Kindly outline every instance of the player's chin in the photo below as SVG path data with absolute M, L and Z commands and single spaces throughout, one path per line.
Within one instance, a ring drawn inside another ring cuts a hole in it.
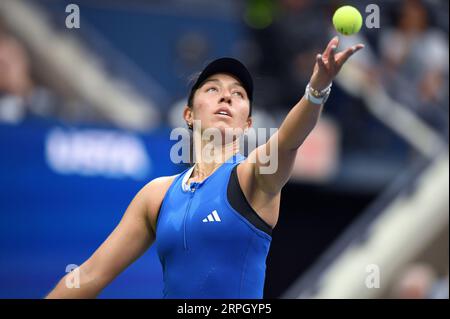
M 211 126 L 222 130 L 227 129 L 232 129 L 233 127 L 233 123 L 232 118 L 218 118 L 220 119 L 215 119 L 211 122 Z
M 236 129 L 233 127 L 233 123 L 232 122 L 224 121 L 212 121 L 208 127 L 211 130 L 207 130 L 210 132 L 214 132 L 214 134 L 219 134 L 223 137 L 233 135 L 233 133 Z

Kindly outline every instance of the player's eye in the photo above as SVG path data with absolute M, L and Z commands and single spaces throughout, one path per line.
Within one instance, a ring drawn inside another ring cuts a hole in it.
M 217 92 L 218 91 L 216 87 L 210 87 L 206 89 L 206 92 L 212 92 L 216 91 Z
M 242 98 L 244 97 L 244 94 L 243 93 L 239 91 L 232 92 L 234 93 L 232 94 L 237 95 Z

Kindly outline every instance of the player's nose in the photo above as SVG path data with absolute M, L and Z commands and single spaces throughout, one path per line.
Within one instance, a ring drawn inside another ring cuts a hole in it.
M 220 98 L 219 103 L 226 102 L 224 103 L 228 103 L 230 104 L 232 100 L 231 98 L 231 94 L 227 91 L 225 91 Z

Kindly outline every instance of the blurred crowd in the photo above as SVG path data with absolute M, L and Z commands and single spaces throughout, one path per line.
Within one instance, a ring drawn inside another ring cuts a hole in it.
M 375 79 L 382 84 L 391 97 L 412 110 L 433 127 L 447 135 L 448 131 L 448 89 L 449 77 L 448 42 L 448 14 L 446 26 L 442 19 L 442 6 L 422 0 L 405 0 L 400 2 L 388 1 L 381 3 L 381 29 L 377 30 L 362 28 L 360 35 L 367 45 L 375 54 L 369 70 Z M 243 10 L 242 18 L 246 23 L 249 34 L 249 42 L 253 43 L 251 54 L 241 53 L 258 79 L 259 90 L 256 99 L 257 106 L 272 113 L 274 109 L 288 111 L 298 100 L 309 79 L 314 61 L 314 56 L 323 49 L 333 32 L 328 18 L 341 3 L 337 1 L 326 2 L 307 0 L 249 0 Z M 33 62 L 26 48 L 8 29 L 0 19 L 0 120 L 14 122 L 28 116 L 57 116 L 63 113 L 57 111 L 64 102 L 56 94 L 36 80 L 38 74 L 34 74 Z M 330 108 L 344 125 L 347 118 L 360 115 L 362 106 L 355 103 L 340 90 L 336 89 L 336 101 L 348 104 L 347 111 L 342 111 L 344 107 Z M 196 55 L 205 55 L 205 43 L 199 47 L 197 41 L 185 40 L 194 43 L 195 50 L 188 50 L 191 60 L 196 60 Z M 330 30 L 324 33 L 324 26 Z M 364 7 L 360 7 L 361 11 L 364 15 Z
M 448 273 L 444 276 L 439 276 L 431 264 L 424 262 L 413 262 L 404 267 L 394 282 L 391 289 L 390 295 L 389 297 L 396 299 L 449 299 L 449 277 Z
M 18 123 L 22 121 L 26 118 L 35 116 L 46 117 L 56 115 L 58 105 L 63 102 L 57 99 L 52 91 L 39 84 L 34 77 L 32 70 L 32 62 L 25 46 L 12 34 L 0 19 L 0 121 L 11 123 Z
M 367 70 L 373 79 L 383 86 L 391 98 L 413 111 L 431 126 L 447 136 L 448 132 L 448 94 L 449 72 L 448 35 L 448 16 L 443 20 L 436 17 L 441 17 L 445 4 L 438 5 L 434 2 L 419 0 L 406 0 L 393 2 L 386 1 L 379 4 L 381 24 L 380 29 L 368 29 L 363 27 L 359 35 L 359 40 L 363 40 L 367 48 L 360 53 L 371 59 Z M 263 107 L 270 109 L 274 106 L 289 108 L 296 103 L 303 88 L 309 79 L 315 55 L 322 51 L 334 32 L 323 32 L 324 26 L 330 26 L 329 18 L 337 7 L 343 5 L 338 1 L 325 2 L 308 0 L 280 0 L 277 9 L 273 11 L 273 23 L 264 28 L 252 30 L 261 52 L 255 67 L 256 72 L 263 75 L 269 89 L 263 91 L 264 95 L 260 102 Z M 342 113 L 340 120 L 345 121 L 346 117 L 358 116 L 359 111 L 355 109 L 348 113 Z M 365 20 L 364 6 L 359 6 Z M 348 97 L 344 97 L 344 102 L 351 104 Z M 370 57 L 366 51 L 376 53 Z M 338 91 L 332 94 L 346 94 Z M 353 108 L 340 105 L 341 108 Z M 363 108 L 360 104 L 354 108 Z
M 380 34 L 379 45 L 379 51 L 381 59 L 382 75 L 382 82 L 389 93 L 393 98 L 412 109 L 431 125 L 443 133 L 448 127 L 448 107 L 449 95 L 448 91 L 449 69 L 448 34 L 431 24 L 433 12 L 426 7 L 423 2 L 416 0 L 404 1 L 395 14 L 394 25 Z

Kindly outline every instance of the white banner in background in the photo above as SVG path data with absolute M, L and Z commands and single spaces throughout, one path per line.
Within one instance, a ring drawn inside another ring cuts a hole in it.
M 128 133 L 106 130 L 93 129 L 77 130 L 67 130 L 60 128 L 55 128 L 49 131 L 45 143 L 45 151 L 46 161 L 51 169 L 60 174 L 77 174 L 85 176 L 101 176 L 115 178 L 124 178 L 126 177 L 139 180 L 144 179 L 148 176 L 151 168 L 151 162 L 143 143 L 138 137 Z

